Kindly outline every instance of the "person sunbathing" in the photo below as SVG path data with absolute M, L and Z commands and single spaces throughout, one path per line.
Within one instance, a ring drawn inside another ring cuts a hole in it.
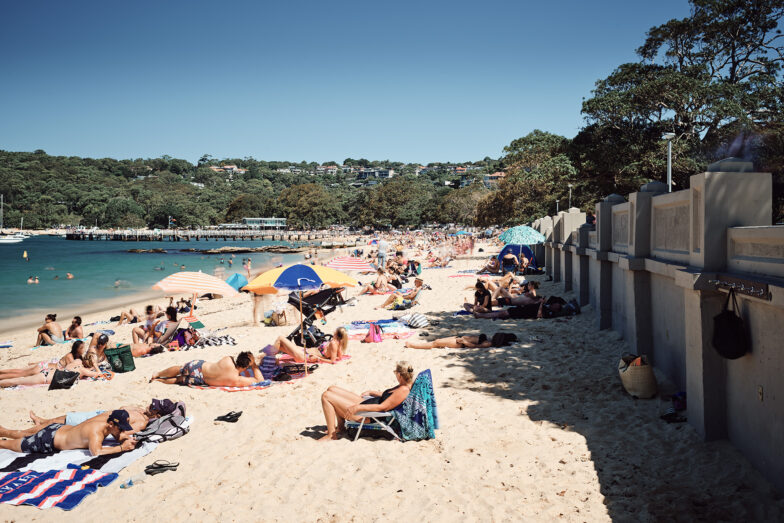
M 382 392 L 370 390 L 366 391 L 359 395 L 337 386 L 331 386 L 320 396 L 327 427 L 327 434 L 319 440 L 323 441 L 336 440 L 339 434 L 345 430 L 345 420 L 359 421 L 363 419 L 355 414 L 359 412 L 387 412 L 396 408 L 405 400 L 410 392 L 414 377 L 414 368 L 407 362 L 401 361 L 397 363 L 394 371 L 398 385 Z M 369 395 L 369 399 L 364 397 Z
M 574 299 L 567 302 L 562 298 L 554 296 L 546 300 L 542 297 L 535 297 L 535 301 L 524 305 L 515 306 L 488 313 L 474 313 L 474 318 L 495 319 L 527 319 L 552 318 L 580 313 L 580 307 Z
M 378 268 L 376 281 L 371 284 L 367 285 L 360 290 L 359 295 L 368 293 L 369 294 L 378 294 L 390 291 L 394 291 L 395 287 L 389 283 L 383 268 Z
M 405 347 L 417 349 L 450 348 L 487 348 L 493 345 L 484 333 L 477 336 L 456 336 L 436 339 L 432 341 L 416 340 L 409 340 L 405 343 Z
M 75 316 L 72 320 L 71 324 L 66 331 L 65 340 L 79 339 L 84 337 L 82 325 L 82 320 L 80 316 Z
M 104 376 L 103 372 L 94 370 L 91 361 L 92 355 L 86 354 L 82 360 L 77 359 L 67 365 L 62 369 L 58 369 L 56 364 L 38 365 L 38 370 L 34 374 L 25 376 L 0 379 L 0 388 L 12 387 L 20 385 L 26 386 L 50 384 L 56 370 L 65 370 L 79 373 L 79 378 L 85 378 L 87 377 L 96 378 Z
M 43 325 L 37 329 L 37 337 L 36 346 L 47 345 L 53 345 L 56 343 L 61 343 L 65 341 L 65 339 L 62 327 L 56 322 L 56 314 L 47 314 Z
M 75 426 L 89 420 L 98 420 L 107 421 L 111 412 L 107 409 L 81 412 L 69 412 L 63 415 L 49 419 L 41 417 L 30 411 L 29 416 L 35 426 L 25 429 L 8 429 L 0 426 L 0 437 L 15 439 L 27 437 L 54 423 L 64 425 Z M 131 406 L 123 406 L 118 409 L 129 413 L 129 423 L 135 433 L 144 429 L 151 420 L 173 412 L 175 403 L 169 400 L 153 400 L 151 404 L 147 407 L 135 405 Z
M 4 440 L 0 440 L 0 448 L 17 452 L 53 454 L 58 450 L 88 449 L 93 456 L 112 454 L 132 450 L 135 446 L 135 442 L 128 432 L 134 430 L 129 423 L 129 413 L 122 410 L 114 410 L 106 420 L 96 419 L 91 419 L 75 426 L 71 426 L 53 423 L 26 437 Z M 110 435 L 121 444 L 113 447 L 103 447 L 103 440 Z
M 417 277 L 414 281 L 414 288 L 413 288 L 406 292 L 401 294 L 398 293 L 390 295 L 379 307 L 375 307 L 375 309 L 380 309 L 385 308 L 393 304 L 398 304 L 403 307 L 410 306 L 423 286 L 423 280 Z
M 57 370 L 64 370 L 69 363 L 82 358 L 86 348 L 81 340 L 78 340 L 72 344 L 71 350 L 58 361 L 42 361 L 37 363 L 33 363 L 24 368 L 0 370 L 0 380 L 4 379 L 19 378 L 33 376 L 39 373 L 44 369 Z
M 488 263 L 477 272 L 477 274 L 500 274 L 501 269 L 499 259 L 494 256 L 490 258 Z
M 273 355 L 280 353 L 288 354 L 294 358 L 295 362 L 305 363 L 307 354 L 307 361 L 315 363 L 320 362 L 325 362 L 334 363 L 340 360 L 345 353 L 348 342 L 348 335 L 345 328 L 339 327 L 334 332 L 331 340 L 313 348 L 305 348 L 297 345 L 290 340 L 282 336 L 278 337 L 273 346 L 272 354 L 266 355 Z
M 519 294 L 515 294 L 500 286 L 492 294 L 493 305 L 500 306 L 507 306 L 511 305 L 515 306 L 522 305 L 526 305 L 537 302 L 538 304 L 538 298 L 535 290 L 539 288 L 539 282 L 526 282 L 521 288 L 522 292 Z
M 194 360 L 182 366 L 169 367 L 153 375 L 150 380 L 168 384 L 221 387 L 234 387 L 254 385 L 265 380 L 251 352 L 244 351 L 237 356 L 236 360 L 230 356 L 226 356 L 215 362 L 207 362 L 203 360 Z M 252 369 L 253 377 L 241 376 L 248 368 Z
M 145 321 L 140 325 L 132 329 L 132 338 L 135 343 L 141 341 L 148 341 L 148 339 L 152 338 L 152 332 L 158 316 L 156 313 L 153 305 L 147 305 L 145 311 Z
M 127 311 L 121 311 L 121 313 L 117 326 L 121 326 L 125 323 L 133 324 L 138 323 L 143 316 L 137 311 L 132 308 Z

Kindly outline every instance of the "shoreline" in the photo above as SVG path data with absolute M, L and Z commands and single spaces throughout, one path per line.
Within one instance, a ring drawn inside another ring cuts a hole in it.
M 149 289 L 110 298 L 91 300 L 80 304 L 47 308 L 43 306 L 34 312 L 27 312 L 12 317 L 0 319 L 0 337 L 11 337 L 30 330 L 29 334 L 32 339 L 34 335 L 33 329 L 42 325 L 44 316 L 49 313 L 56 312 L 61 327 L 66 328 L 74 316 L 81 316 L 84 325 L 95 321 L 106 320 L 113 316 L 119 315 L 119 311 L 131 308 L 142 308 L 152 300 L 165 299 L 166 293 L 157 290 Z M 320 249 L 316 250 L 319 261 L 325 254 L 330 257 L 344 255 L 345 247 L 335 249 Z M 275 267 L 276 263 L 251 270 L 251 280 L 260 274 Z M 175 293 L 175 297 L 184 296 L 189 297 L 181 293 Z M 59 309 L 53 312 L 52 308 Z

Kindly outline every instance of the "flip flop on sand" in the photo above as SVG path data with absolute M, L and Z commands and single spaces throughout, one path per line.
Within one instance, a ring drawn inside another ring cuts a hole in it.
M 215 418 L 215 421 L 222 421 L 232 423 L 236 423 L 242 414 L 242 410 L 238 412 L 232 411 L 224 415 Z
M 173 463 L 165 460 L 158 460 L 153 463 L 145 468 L 145 473 L 149 475 L 154 475 L 168 471 L 176 471 L 179 465 L 178 461 Z

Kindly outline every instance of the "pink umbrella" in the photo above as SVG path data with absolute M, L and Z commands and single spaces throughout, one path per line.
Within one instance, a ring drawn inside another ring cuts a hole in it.
M 326 266 L 333 269 L 343 271 L 374 272 L 376 269 L 366 261 L 360 258 L 344 256 L 345 257 L 337 257 L 331 260 Z

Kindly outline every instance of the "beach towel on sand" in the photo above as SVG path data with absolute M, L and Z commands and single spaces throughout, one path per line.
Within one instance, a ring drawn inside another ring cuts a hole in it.
M 142 443 L 133 450 L 121 453 L 98 456 L 91 456 L 88 450 L 84 449 L 61 451 L 51 454 L 29 453 L 19 453 L 5 449 L 0 449 L 0 473 L 31 470 L 38 472 L 46 472 L 52 470 L 62 470 L 67 469 L 69 465 L 94 469 L 104 473 L 114 473 L 119 472 L 125 467 L 151 452 L 157 447 L 158 443 Z
M 368 334 L 370 323 L 374 323 L 382 328 L 382 338 L 387 339 L 404 339 L 413 335 L 415 332 L 402 322 L 395 320 L 381 320 L 373 322 L 353 322 L 349 325 L 344 325 L 350 340 L 360 340 L 365 338 Z
M 204 386 L 188 385 L 192 388 L 199 389 L 212 389 L 221 390 L 231 392 L 261 390 L 265 389 L 272 385 L 273 382 L 269 380 L 265 380 L 263 381 L 252 385 L 235 387 L 213 386 Z
M 97 488 L 109 485 L 118 477 L 118 473 L 104 473 L 91 469 L 82 470 L 74 465 L 66 469 L 42 472 L 30 471 L 18 471 L 6 473 L 0 473 L 0 503 L 15 505 L 31 505 L 41 509 L 56 507 L 66 510 L 70 510 L 78 506 L 85 497 L 95 492 Z

